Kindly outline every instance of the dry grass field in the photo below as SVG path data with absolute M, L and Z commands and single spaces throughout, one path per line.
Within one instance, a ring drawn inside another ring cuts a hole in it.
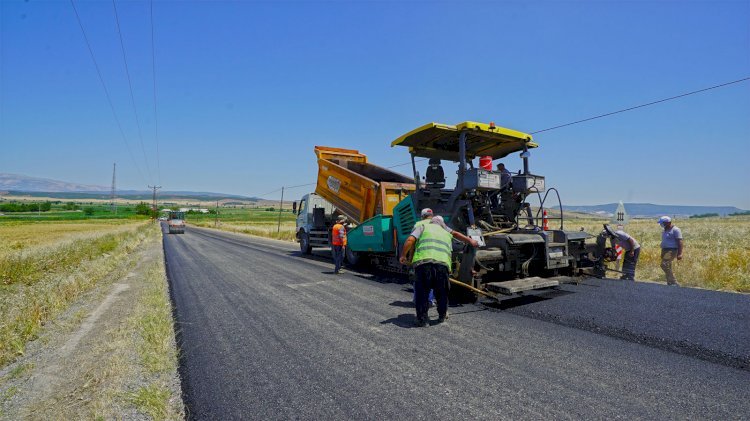
M 118 229 L 129 229 L 134 224 L 132 220 L 114 220 L 78 221 L 8 221 L 0 224 L 0 258 L 7 254 L 22 250 L 31 250 L 36 247 L 70 240 L 77 238 L 83 238 L 103 232 L 112 232 Z
M 682 230 L 685 247 L 683 260 L 674 262 L 675 275 L 681 285 L 711 289 L 750 293 L 750 216 L 721 217 L 678 219 L 673 222 Z M 660 267 L 660 245 L 662 228 L 656 223 L 656 218 L 650 219 L 634 219 L 625 227 L 625 231 L 634 236 L 642 248 L 635 279 L 665 282 L 665 276 Z M 577 218 L 566 220 L 566 229 L 585 228 L 588 233 L 598 234 L 607 220 Z
M 146 222 L 97 222 L 0 224 L 0 237 L 5 242 L 11 239 L 14 246 L 0 249 L 0 419 L 98 419 L 184 419 L 177 371 L 177 355 L 159 225 Z
M 128 254 L 143 241 L 145 227 L 144 223 L 39 223 L 0 224 L 0 308 L 0 367 L 22 354 L 26 343 L 35 337 L 43 325 L 62 311 L 73 301 L 92 288 Z

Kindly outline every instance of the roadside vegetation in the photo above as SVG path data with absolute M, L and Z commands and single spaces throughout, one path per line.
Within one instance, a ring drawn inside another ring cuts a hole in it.
M 184 415 L 177 369 L 177 351 L 159 226 L 148 222 L 120 220 L 98 221 L 75 222 L 0 223 L 0 244 L 12 238 L 12 247 L 0 247 L 0 417 L 50 419 L 120 419 L 124 418 L 183 419 Z M 89 323 L 88 318 L 115 286 L 128 285 L 98 318 Z M 67 351 L 69 341 L 87 323 L 91 325 L 78 347 Z M 40 389 L 39 383 L 50 384 Z
M 202 227 L 217 228 L 222 230 L 282 240 L 291 241 L 295 240 L 295 224 L 296 216 L 288 209 L 284 209 L 280 214 L 277 208 L 219 208 L 218 219 L 216 214 L 189 214 L 185 216 L 188 226 L 192 225 Z M 279 214 L 281 217 L 281 223 L 279 228 Z
M 146 225 L 142 223 L 124 224 L 97 224 L 93 227 L 78 226 L 71 230 L 60 229 L 59 224 L 26 224 L 0 225 L 0 239 L 15 239 L 11 241 L 2 241 L 3 245 L 9 242 L 10 247 L 0 247 L 0 368 L 23 353 L 26 343 L 35 338 L 42 326 L 61 312 L 71 303 L 93 287 L 122 261 L 126 255 L 138 247 L 145 235 Z
M 98 219 L 143 219 L 151 216 L 150 204 L 142 202 L 128 204 L 120 204 L 114 209 L 105 203 L 93 202 L 80 202 L 53 200 L 35 202 L 19 201 L 10 201 L 0 198 L 0 223 L 5 223 L 11 221 L 68 221 Z

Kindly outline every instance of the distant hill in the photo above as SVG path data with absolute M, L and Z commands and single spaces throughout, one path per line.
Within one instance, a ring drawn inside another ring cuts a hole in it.
M 110 194 L 110 187 L 80 184 L 14 174 L 0 173 L 0 192 L 6 192 L 11 195 L 18 196 L 43 197 L 65 199 L 108 199 Z M 186 198 L 204 201 L 223 199 L 233 199 L 256 202 L 260 199 L 237 195 L 209 192 L 175 191 L 159 191 L 159 199 L 163 201 Z M 117 190 L 117 197 L 130 200 L 151 200 L 153 192 L 146 190 Z
M 715 213 L 724 216 L 730 214 L 745 211 L 734 206 L 697 206 L 675 205 L 664 205 L 645 203 L 624 203 L 627 214 L 631 217 L 657 217 L 663 215 L 688 217 L 693 215 L 697 215 L 709 213 Z M 563 206 L 564 210 L 591 214 L 595 214 L 608 217 L 613 215 L 618 205 L 617 203 L 608 203 L 610 204 L 594 205 Z
M 109 191 L 109 188 L 101 186 L 80 184 L 48 179 L 31 177 L 27 176 L 14 174 L 0 173 L 0 190 L 10 190 L 28 192 L 67 192 L 78 191 L 101 192 Z

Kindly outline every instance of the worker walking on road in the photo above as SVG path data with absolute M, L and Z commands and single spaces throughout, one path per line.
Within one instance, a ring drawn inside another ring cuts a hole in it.
M 346 229 L 344 225 L 346 218 L 344 215 L 340 215 L 337 219 L 337 223 L 332 228 L 331 241 L 333 258 L 335 266 L 334 274 L 340 274 L 342 269 L 345 251 L 347 244 Z
M 668 216 L 663 216 L 659 218 L 658 223 L 663 227 L 661 246 L 661 267 L 665 274 L 668 285 L 680 286 L 675 278 L 672 267 L 672 263 L 674 259 L 681 260 L 683 256 L 683 237 L 680 229 L 672 224 L 672 219 Z
M 422 220 L 416 223 L 414 228 L 404 245 L 400 259 L 401 264 L 408 264 L 411 251 L 415 249 L 413 256 L 411 260 L 415 267 L 416 315 L 418 327 L 427 327 L 429 322 L 428 311 L 429 307 L 428 296 L 430 289 L 434 289 L 437 302 L 437 308 L 439 316 L 438 323 L 444 322 L 447 317 L 449 278 L 452 262 L 452 239 L 456 238 L 477 248 L 477 241 L 447 227 L 441 218 L 437 217 L 433 218 L 433 210 L 426 208 L 421 211 Z
M 609 225 L 604 225 L 611 239 L 613 248 L 616 243 L 622 248 L 624 253 L 624 259 L 622 269 L 623 274 L 620 279 L 634 281 L 636 267 L 640 253 L 640 244 L 631 236 L 622 230 L 613 230 Z

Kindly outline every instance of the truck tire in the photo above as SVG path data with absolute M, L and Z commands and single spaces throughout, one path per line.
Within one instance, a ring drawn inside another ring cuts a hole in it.
M 307 255 L 311 254 L 312 250 L 312 246 L 310 244 L 309 234 L 308 233 L 303 231 L 300 235 L 299 237 L 300 249 L 303 254 L 307 254 Z
M 352 249 L 346 246 L 345 253 L 345 258 L 346 262 L 349 266 L 353 268 L 358 267 L 362 264 L 364 259 L 362 254 L 351 250 Z

